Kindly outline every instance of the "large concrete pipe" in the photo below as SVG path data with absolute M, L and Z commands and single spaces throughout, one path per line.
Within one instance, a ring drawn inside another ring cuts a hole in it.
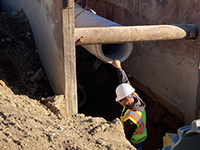
M 131 43 L 119 43 L 115 44 L 106 44 L 80 45 L 92 54 L 104 62 L 108 63 L 112 62 L 115 58 L 120 60 L 122 62 L 126 60 L 130 55 L 132 51 L 133 47 L 133 44 Z M 86 28 L 93 27 L 106 27 L 121 26 L 121 25 L 104 18 L 92 13 L 87 11 L 81 7 L 81 6 L 76 3 L 75 4 L 74 10 L 75 16 L 75 28 L 81 28 L 88 27 Z

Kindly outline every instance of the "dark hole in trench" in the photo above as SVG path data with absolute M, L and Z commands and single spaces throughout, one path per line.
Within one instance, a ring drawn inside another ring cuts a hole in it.
M 76 48 L 77 52 L 76 51 L 77 58 L 76 56 L 77 66 L 77 82 L 85 88 L 84 89 L 80 89 L 82 88 L 78 86 L 78 99 L 80 103 L 79 106 L 79 110 L 78 108 L 79 113 L 83 113 L 90 116 L 97 117 L 103 117 L 108 120 L 112 120 L 119 116 L 120 111 L 120 107 L 118 103 L 115 102 L 115 88 L 116 88 L 118 84 L 118 80 L 116 71 L 114 67 L 109 64 L 103 63 L 97 68 L 93 68 L 93 65 L 97 59 L 96 57 L 91 54 L 81 47 L 77 46 Z M 85 104 L 81 104 L 84 100 L 84 94 L 88 95 L 87 96 L 87 100 L 83 103 Z
M 7 60 L 5 61 L 0 62 L 0 66 L 1 72 L 4 72 L 0 74 L 3 75 L 5 79 L 8 83 L 15 83 L 15 81 L 17 81 L 19 77 L 18 72 L 18 71 L 13 63 Z

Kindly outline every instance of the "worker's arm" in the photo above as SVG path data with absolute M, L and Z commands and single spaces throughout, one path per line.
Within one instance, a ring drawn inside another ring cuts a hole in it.
M 118 70 L 117 68 L 118 78 L 120 84 L 123 83 L 129 83 L 130 85 L 130 83 L 127 76 L 125 72 L 122 68 L 119 68 Z
M 132 135 L 133 135 L 134 132 L 137 126 L 136 127 L 136 123 L 135 125 L 131 120 L 128 119 L 128 120 L 124 122 L 124 129 L 127 141 L 128 140 L 130 140 Z
M 130 83 L 127 76 L 125 72 L 122 68 L 121 66 L 121 62 L 117 59 L 115 59 L 112 64 L 117 70 L 119 83 L 121 84 L 122 83 L 129 83 L 130 85 Z

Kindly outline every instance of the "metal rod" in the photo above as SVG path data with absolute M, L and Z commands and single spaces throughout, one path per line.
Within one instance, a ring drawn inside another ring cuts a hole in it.
M 198 34 L 198 28 L 196 25 L 192 24 L 181 24 L 179 25 L 159 25 L 137 26 L 128 26 L 106 27 L 99 27 L 79 28 L 75 28 L 75 44 L 78 45 L 102 44 L 123 43 L 139 42 L 144 41 L 157 41 L 168 40 L 189 39 L 193 39 L 197 38 Z

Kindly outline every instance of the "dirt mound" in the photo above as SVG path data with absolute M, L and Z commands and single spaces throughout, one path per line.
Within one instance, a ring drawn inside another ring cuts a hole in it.
M 102 118 L 85 117 L 82 113 L 71 117 L 58 119 L 58 117 L 44 106 L 36 100 L 28 98 L 27 96 L 21 95 L 16 95 L 7 87 L 5 83 L 1 81 L 0 84 L 0 104 L 1 125 L 0 123 L 1 133 L 0 131 L 1 136 L 0 145 L 1 149 L 5 148 L 10 149 L 99 149 L 116 148 L 131 149 L 130 144 L 123 138 L 124 134 L 119 120 L 117 119 L 111 122 L 108 122 Z M 60 96 L 56 97 L 61 99 L 64 97 Z
M 27 96 L 23 95 L 15 95 L 7 86 L 3 81 L 0 81 L 0 136 L 1 134 L 0 143 L 0 149 L 32 149 L 30 150 L 39 149 L 82 149 L 92 149 L 90 150 L 99 149 L 134 149 L 124 137 L 123 129 L 119 120 L 117 119 L 109 122 L 102 118 L 86 116 L 82 114 L 78 114 L 71 117 L 65 118 L 61 118 L 57 116 L 48 109 L 37 100 L 31 99 Z M 58 96 L 54 99 L 63 99 L 63 96 Z

